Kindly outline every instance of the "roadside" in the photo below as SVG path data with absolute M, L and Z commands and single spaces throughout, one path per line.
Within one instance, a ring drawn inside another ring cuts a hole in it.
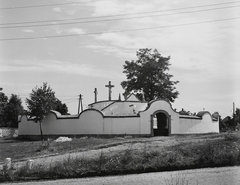
M 240 166 L 235 166 L 233 167 L 209 168 L 205 168 L 199 169 L 178 171 L 164 172 L 146 173 L 142 174 L 120 175 L 115 176 L 95 177 L 68 179 L 57 180 L 37 181 L 23 182 L 19 182 L 18 185 L 33 185 L 31 184 L 40 185 L 66 185 L 64 184 L 73 185 L 113 185 L 111 184 L 118 185 L 150 185 L 148 184 L 155 185 L 171 185 L 175 184 L 184 185 L 190 184 L 189 185 L 240 185 Z M 17 183 L 7 183 L 10 185 L 13 185 Z
M 162 137 L 140 138 L 124 137 L 106 139 L 102 138 L 88 138 L 84 137 L 84 138 L 75 139 L 71 142 L 66 142 L 56 143 L 53 141 L 45 141 L 45 145 L 48 145 L 48 147 L 41 149 L 41 141 L 20 141 L 15 139 L 7 138 L 0 138 L 0 145 L 2 149 L 0 152 L 1 156 L 0 165 L 1 170 L 4 163 L 4 159 L 8 157 L 11 158 L 14 163 L 14 167 L 17 168 L 25 164 L 29 159 L 34 160 L 34 165 L 47 165 L 64 160 L 68 158 L 84 157 L 88 158 L 92 158 L 100 155 L 103 151 L 105 154 L 109 153 L 114 154 L 117 152 L 125 150 L 130 148 L 133 150 L 140 150 L 147 146 L 149 148 L 155 148 L 157 151 L 163 147 L 177 145 L 181 143 L 196 142 L 200 142 L 206 140 L 215 140 L 224 137 L 223 135 L 213 134 L 205 134 L 203 135 L 192 135 L 180 136 Z M 20 157 L 14 155 L 16 152 Z M 61 149 L 58 150 L 59 144 Z M 4 154 L 4 149 L 6 151 Z M 27 149 L 29 151 L 27 154 Z M 21 156 L 21 151 L 23 153 Z
M 42 151 L 46 155 L 38 155 L 34 160 L 34 164 L 32 169 L 26 168 L 26 161 L 20 161 L 14 162 L 13 168 L 2 176 L 2 181 L 17 180 L 44 179 L 75 178 L 91 176 L 137 173 L 149 172 L 168 171 L 186 169 L 220 166 L 236 165 L 240 164 L 240 140 L 238 134 L 219 134 L 197 135 L 174 136 L 168 137 L 138 138 L 117 138 L 104 140 L 100 138 L 87 138 L 73 141 L 68 143 L 67 145 L 77 146 L 78 143 L 85 143 L 85 147 L 73 148 L 70 150 L 64 150 L 58 154 L 51 152 L 57 150 L 56 147 L 61 145 L 56 145 L 53 141 L 54 148 L 50 145 Z M 88 143 L 93 145 L 89 148 Z

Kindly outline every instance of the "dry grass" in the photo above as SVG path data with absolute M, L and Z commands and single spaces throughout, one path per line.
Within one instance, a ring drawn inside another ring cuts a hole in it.
M 59 151 L 67 151 L 66 148 L 72 150 L 79 142 L 83 142 L 82 148 L 89 148 L 96 147 L 100 148 L 120 144 L 127 144 L 129 147 L 115 153 L 101 152 L 97 156 L 90 158 L 83 157 L 69 158 L 48 166 L 39 165 L 35 165 L 31 171 L 23 167 L 18 170 L 10 170 L 7 172 L 2 173 L 2 177 L 9 177 L 4 179 L 6 180 L 17 179 L 27 177 L 44 179 L 45 178 L 55 179 L 62 178 L 76 178 L 97 175 L 124 174 L 129 173 L 140 173 L 154 171 L 177 170 L 204 167 L 239 165 L 240 163 L 240 140 L 238 134 L 215 134 L 211 135 L 199 135 L 150 138 L 135 138 L 127 140 L 111 139 L 103 139 L 89 138 L 83 141 L 77 140 L 73 141 L 72 147 L 66 146 L 62 148 L 58 145 L 50 146 L 54 143 L 52 143 L 47 147 L 42 149 L 40 152 L 46 151 L 51 152 L 52 147 Z M 69 146 L 72 142 L 66 142 Z
M 52 140 L 45 141 L 43 145 L 41 141 L 23 141 L 5 138 L 0 138 L 0 163 L 4 161 L 5 158 L 11 158 L 16 161 L 21 159 L 30 158 L 34 157 L 35 158 L 39 156 L 51 154 L 62 154 L 71 152 L 75 152 L 85 150 L 89 150 L 95 148 L 103 147 L 107 147 L 113 145 L 122 144 L 120 143 L 128 142 L 128 139 L 124 139 L 113 138 L 109 139 L 103 138 L 97 138 L 91 137 L 89 138 L 73 138 L 73 140 L 69 142 L 55 142 Z

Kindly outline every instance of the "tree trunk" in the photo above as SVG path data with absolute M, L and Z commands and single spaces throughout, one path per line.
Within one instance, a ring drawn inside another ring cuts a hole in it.
M 43 137 L 42 126 L 42 122 L 40 120 L 40 131 L 42 143 L 42 145 L 44 141 Z

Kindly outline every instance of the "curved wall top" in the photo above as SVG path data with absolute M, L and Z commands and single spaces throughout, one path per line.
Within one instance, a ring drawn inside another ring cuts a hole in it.
M 168 101 L 160 99 L 156 100 L 154 100 L 148 103 L 148 105 L 145 110 L 139 112 L 139 113 L 148 111 L 152 111 L 154 112 L 160 110 L 164 110 L 169 113 L 170 112 L 175 113 L 179 115 L 172 107 L 172 106 Z

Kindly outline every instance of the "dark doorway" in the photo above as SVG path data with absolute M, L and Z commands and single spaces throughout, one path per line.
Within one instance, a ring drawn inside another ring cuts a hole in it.
M 161 113 L 157 113 L 153 118 L 153 122 L 155 122 L 153 130 L 154 132 L 154 136 L 168 136 L 169 134 L 169 122 L 168 117 L 165 113 L 159 112 Z

